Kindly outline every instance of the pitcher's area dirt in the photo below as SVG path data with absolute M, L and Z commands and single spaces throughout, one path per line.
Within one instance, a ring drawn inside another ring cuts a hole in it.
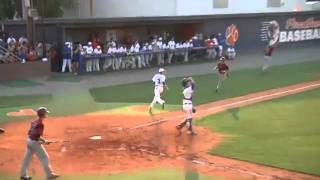
M 123 109 L 122 111 L 113 110 L 112 113 L 104 112 L 98 112 L 74 116 L 48 118 L 45 122 L 45 137 L 60 142 L 46 146 L 54 169 L 61 174 L 111 174 L 162 166 L 179 168 L 183 169 L 189 168 L 208 175 L 222 176 L 227 179 L 319 179 L 319 177 L 285 170 L 227 158 L 208 155 L 207 151 L 211 148 L 216 146 L 222 141 L 224 136 L 201 127 L 196 127 L 198 135 L 189 137 L 185 132 L 179 133 L 174 127 L 185 117 L 181 111 L 160 114 L 153 117 L 147 116 L 147 107 L 140 106 Z M 0 171 L 18 174 L 26 146 L 26 136 L 30 121 L 5 124 L 6 133 L 0 136 Z M 202 117 L 229 109 L 301 92 L 320 87 L 320 81 L 316 81 L 252 94 L 244 96 L 215 102 L 197 107 L 198 112 L 196 118 Z M 44 174 L 37 158 L 34 158 L 31 168 L 31 174 Z M 95 136 L 99 138 L 96 141 L 89 138 Z

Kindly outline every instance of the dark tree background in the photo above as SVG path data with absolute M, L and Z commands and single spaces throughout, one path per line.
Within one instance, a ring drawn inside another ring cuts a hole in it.
M 33 0 L 33 5 L 38 11 L 39 16 L 48 18 L 61 17 L 63 16 L 63 12 L 62 8 L 72 8 L 76 4 L 76 0 Z M 13 19 L 15 15 L 18 17 L 22 17 L 22 0 L 0 0 L 1 1 L 0 6 L 0 20 L 7 19 Z

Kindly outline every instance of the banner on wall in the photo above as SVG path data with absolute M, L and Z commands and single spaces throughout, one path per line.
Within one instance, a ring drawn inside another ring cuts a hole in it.
M 303 21 L 299 21 L 295 18 L 293 18 L 287 19 L 283 28 L 280 27 L 279 23 L 275 20 L 262 22 L 261 31 L 261 40 L 268 43 L 271 47 L 272 46 L 278 43 L 292 42 L 296 42 L 310 40 L 320 39 L 320 20 L 316 20 L 312 17 L 313 18 L 307 18 L 309 19 Z

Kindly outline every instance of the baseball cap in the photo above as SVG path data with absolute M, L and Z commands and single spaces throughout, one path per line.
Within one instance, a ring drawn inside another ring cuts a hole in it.
M 39 107 L 37 110 L 37 112 L 38 116 L 39 116 L 50 113 L 50 111 L 45 107 Z
M 165 72 L 165 69 L 164 68 L 160 68 L 159 71 L 159 73 Z
M 92 45 L 92 42 L 88 42 L 88 45 Z

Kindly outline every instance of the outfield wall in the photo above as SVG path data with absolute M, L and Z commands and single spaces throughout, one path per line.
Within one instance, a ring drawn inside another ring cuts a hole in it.
M 20 63 L 0 64 L 0 81 L 12 80 L 23 79 L 27 79 L 31 77 L 40 77 L 49 76 L 51 72 L 50 63 L 51 62 L 36 61 L 34 62 Z

